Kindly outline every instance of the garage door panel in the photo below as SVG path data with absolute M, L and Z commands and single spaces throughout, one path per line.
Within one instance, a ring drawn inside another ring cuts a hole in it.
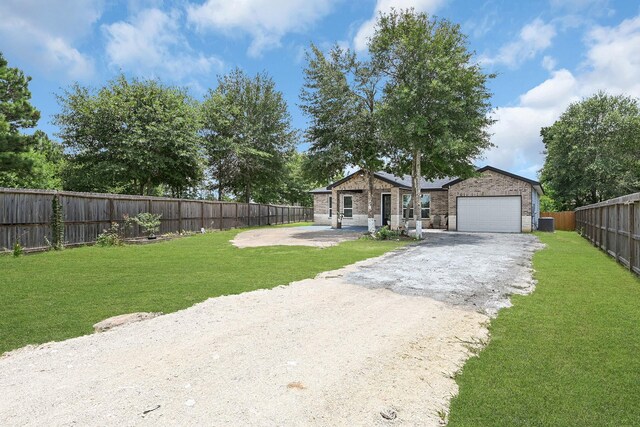
M 493 196 L 491 197 L 458 197 L 457 202 L 457 227 L 458 231 L 494 232 L 521 232 L 521 196 Z

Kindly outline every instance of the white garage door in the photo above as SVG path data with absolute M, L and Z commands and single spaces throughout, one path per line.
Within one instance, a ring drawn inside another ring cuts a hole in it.
M 459 197 L 457 200 L 457 227 L 458 231 L 486 232 L 521 232 L 521 196 L 506 196 L 504 197 Z

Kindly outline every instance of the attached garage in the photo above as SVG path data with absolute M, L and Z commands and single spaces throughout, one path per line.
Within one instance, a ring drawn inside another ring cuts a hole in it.
M 469 232 L 503 232 L 507 233 L 528 232 L 536 229 L 539 216 L 540 196 L 544 193 L 539 182 L 489 166 L 477 169 L 477 174 L 471 178 L 463 179 L 456 179 L 448 183 L 443 187 L 448 188 L 448 229 Z
M 458 197 L 457 204 L 457 227 L 458 231 L 474 232 L 494 232 L 517 233 L 522 231 L 522 213 L 521 209 L 522 203 L 521 196 L 502 196 L 466 197 Z

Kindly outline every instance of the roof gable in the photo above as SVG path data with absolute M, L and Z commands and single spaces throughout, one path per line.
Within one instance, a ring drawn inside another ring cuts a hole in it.
M 499 169 L 488 165 L 483 167 L 476 170 L 477 173 L 482 173 L 486 171 L 491 171 L 497 173 L 528 183 L 534 187 L 536 191 L 540 194 L 544 194 L 544 191 L 540 182 Z M 449 187 L 465 180 L 467 178 L 457 178 L 443 185 L 443 187 L 449 188 Z

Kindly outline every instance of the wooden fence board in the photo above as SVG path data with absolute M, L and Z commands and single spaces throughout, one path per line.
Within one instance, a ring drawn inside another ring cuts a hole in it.
M 554 218 L 555 230 L 573 231 L 576 229 L 576 217 L 574 211 L 564 211 L 562 212 L 541 212 L 539 217 L 550 217 Z
M 586 238 L 633 272 L 640 275 L 640 192 L 576 209 L 576 228 L 581 235 Z
M 92 244 L 103 230 L 109 228 L 112 221 L 124 226 L 125 216 L 133 217 L 142 212 L 149 212 L 161 215 L 160 233 L 167 233 L 185 231 L 198 231 L 202 228 L 209 229 L 227 229 L 259 225 L 278 224 L 309 220 L 313 217 L 312 208 L 239 203 L 140 196 L 23 189 L 0 189 L 0 251 L 9 249 L 18 241 L 24 249 L 43 249 L 51 239 L 50 223 L 52 211 L 51 206 L 54 195 L 58 195 L 63 211 L 65 245 Z M 134 224 L 127 232 L 127 237 L 143 236 L 142 230 Z

